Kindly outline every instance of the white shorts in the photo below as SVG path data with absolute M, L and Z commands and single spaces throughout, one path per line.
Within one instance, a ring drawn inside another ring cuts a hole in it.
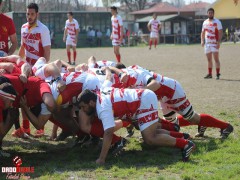
M 205 53 L 206 54 L 210 53 L 219 52 L 219 49 L 215 46 L 213 46 L 205 45 L 204 49 Z
M 101 88 L 110 87 L 114 84 L 110 81 L 108 80 L 105 80 L 101 86 Z
M 120 46 L 121 44 L 122 43 L 118 40 L 113 40 L 112 43 L 113 46 Z
M 150 34 L 150 38 L 158 38 L 158 33 L 156 32 L 151 32 Z
M 141 104 L 138 110 L 137 109 L 136 118 L 141 132 L 147 128 L 158 121 L 159 116 L 158 115 L 158 102 L 157 97 L 153 91 L 145 89 L 141 97 Z
M 36 76 L 44 80 L 45 79 L 46 79 L 44 72 L 44 71 L 46 64 L 46 59 L 42 57 L 38 59 L 32 68 L 32 70 L 35 76 Z
M 163 115 L 165 115 L 173 111 L 183 116 L 188 112 L 191 107 L 192 107 L 190 102 L 189 101 L 186 97 L 186 95 L 183 88 L 182 87 L 179 82 L 176 81 L 176 85 L 174 94 L 172 98 L 173 99 L 168 100 L 165 102 L 160 101 L 161 109 L 163 113 Z
M 72 46 L 76 46 L 75 40 L 73 40 L 69 38 L 68 39 L 67 37 L 66 42 L 67 47 L 68 45 Z

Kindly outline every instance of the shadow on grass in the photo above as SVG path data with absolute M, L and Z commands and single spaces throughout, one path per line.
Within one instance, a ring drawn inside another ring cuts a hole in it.
M 9 158 L 1 159 L 1 166 L 13 167 L 13 163 L 12 161 L 13 157 L 18 156 L 22 159 L 23 162 L 22 167 L 34 167 L 35 171 L 33 174 L 28 174 L 33 178 L 37 178 L 46 175 L 60 174 L 71 171 L 71 172 L 84 171 L 93 171 L 100 167 L 95 164 L 95 160 L 98 158 L 100 151 L 100 147 L 96 145 L 91 145 L 87 147 L 73 147 L 73 140 L 68 138 L 66 142 L 55 144 L 40 142 L 36 139 L 30 141 L 31 145 L 35 144 L 35 148 L 29 148 L 29 142 L 6 142 L 6 144 L 10 146 L 8 151 L 13 155 Z M 128 169 L 134 167 L 138 169 L 145 168 L 153 168 L 164 169 L 180 161 L 181 161 L 181 150 L 174 148 L 164 148 L 149 146 L 144 143 L 135 142 L 134 143 L 141 148 L 133 149 L 127 149 L 118 157 L 113 157 L 110 153 L 108 156 L 106 165 L 104 167 L 105 170 L 110 170 L 114 166 L 115 166 L 121 169 Z M 194 139 L 197 148 L 192 154 L 201 154 L 218 149 L 220 144 L 218 139 L 208 137 L 204 139 Z M 13 149 L 15 145 L 21 146 L 22 148 L 19 152 Z M 187 163 L 196 164 L 198 163 L 193 160 L 191 160 Z M 1 174 L 0 179 L 3 174 Z
M 235 81 L 236 82 L 240 82 L 240 80 L 234 79 L 224 79 L 220 78 L 219 80 L 223 81 L 227 81 L 234 82 Z

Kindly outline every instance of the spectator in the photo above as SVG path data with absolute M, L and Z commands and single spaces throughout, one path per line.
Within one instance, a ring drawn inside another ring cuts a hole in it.
M 97 46 L 101 47 L 102 45 L 102 32 L 99 30 L 97 30 Z

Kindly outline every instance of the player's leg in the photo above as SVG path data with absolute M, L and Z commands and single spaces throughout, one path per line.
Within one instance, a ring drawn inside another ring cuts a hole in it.
M 151 50 L 152 42 L 153 42 L 153 38 L 151 37 L 151 33 L 150 35 L 149 46 L 149 50 Z
M 156 36 L 154 39 L 154 46 L 156 49 L 158 42 L 158 38 Z
M 219 79 L 220 77 L 220 64 L 219 55 L 218 48 L 217 50 L 216 48 L 217 52 L 213 52 L 213 56 L 215 61 L 216 73 L 216 79 Z
M 208 74 L 203 78 L 207 79 L 212 78 L 212 65 L 213 67 L 212 62 L 212 53 L 210 47 L 206 47 L 205 50 L 206 55 L 208 63 Z
M 75 43 L 72 47 L 73 51 L 73 59 L 75 61 L 71 64 L 74 65 L 76 64 L 77 50 L 76 52 L 76 47 Z
M 119 64 L 121 61 L 120 48 L 120 46 L 118 45 L 116 46 L 114 46 L 114 52 L 116 56 L 116 58 Z
M 71 64 L 71 50 L 70 52 L 71 45 L 67 44 L 66 45 L 67 55 L 68 59 L 68 63 Z

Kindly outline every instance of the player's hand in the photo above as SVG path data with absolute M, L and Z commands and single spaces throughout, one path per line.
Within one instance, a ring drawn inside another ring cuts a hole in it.
M 111 34 L 110 38 L 112 41 L 113 38 Z
M 20 98 L 20 106 L 23 107 L 27 106 L 27 101 L 25 96 L 24 96 Z
M 28 79 L 26 75 L 22 74 L 19 76 L 20 80 L 24 83 L 27 83 Z
M 59 80 L 57 83 L 57 87 L 60 92 L 62 92 L 66 87 L 66 85 L 64 81 L 63 80 Z
M 79 38 L 75 38 L 75 43 L 77 46 L 78 39 Z
M 221 48 L 220 47 L 220 42 L 217 42 L 217 49 Z
M 96 160 L 96 164 L 100 165 L 104 165 L 105 164 L 105 160 L 99 158 Z
M 66 42 L 66 38 L 63 38 L 63 42 Z
M 75 67 L 71 66 L 68 66 L 67 69 L 68 72 L 75 72 Z
M 203 48 L 204 46 L 204 42 L 202 40 L 201 45 Z

